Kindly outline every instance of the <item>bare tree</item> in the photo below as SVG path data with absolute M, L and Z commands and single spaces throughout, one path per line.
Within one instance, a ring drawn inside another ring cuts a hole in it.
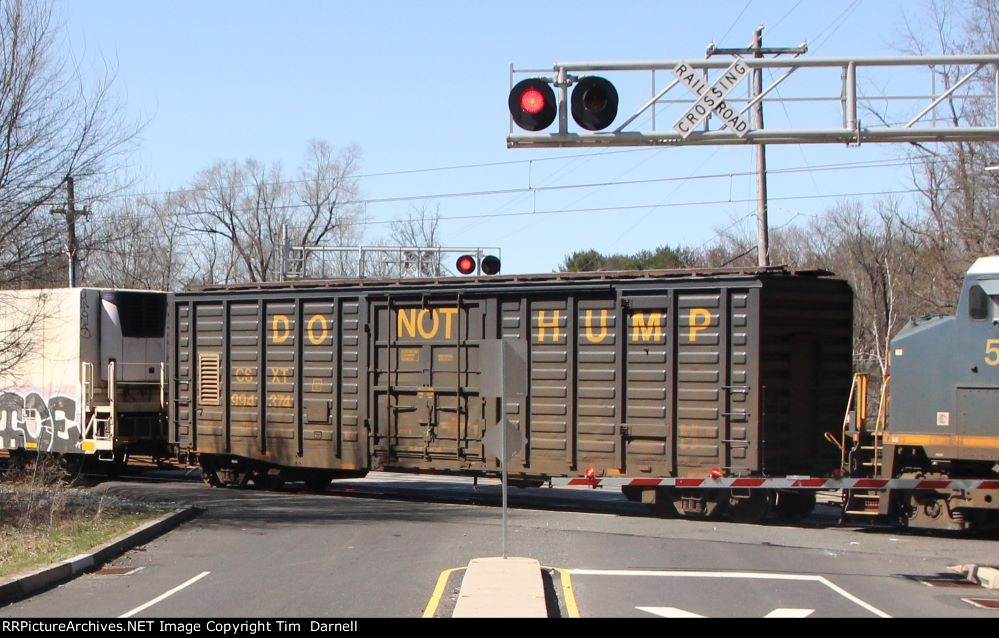
M 916 235 L 922 245 L 921 257 L 924 276 L 919 285 L 906 292 L 920 298 L 927 310 L 943 313 L 953 312 L 959 287 L 965 271 L 976 258 L 999 252 L 999 177 L 984 170 L 999 161 L 999 147 L 994 143 L 959 142 L 946 145 L 913 145 L 910 157 L 914 160 L 913 181 L 922 196 L 922 216 L 905 222 L 907 229 Z M 932 0 L 920 13 L 921 21 L 915 25 L 906 23 L 905 48 L 914 53 L 990 53 L 999 50 L 999 9 L 991 0 L 970 0 L 960 3 L 949 3 Z M 971 83 L 944 101 L 937 114 L 955 125 L 994 125 L 995 93 L 994 74 L 983 72 Z M 950 88 L 970 69 L 952 67 L 935 71 L 940 93 Z
M 405 219 L 396 220 L 390 225 L 391 241 L 400 247 L 417 249 L 402 252 L 402 263 L 398 264 L 398 276 L 432 276 L 437 277 L 449 275 L 449 271 L 443 264 L 441 254 L 432 250 L 441 246 L 439 227 L 440 223 L 439 204 L 431 211 L 428 204 L 409 210 Z
M 184 197 L 183 193 L 171 193 L 161 196 L 143 196 L 120 199 L 112 204 L 105 204 L 105 211 L 88 218 L 86 258 L 84 262 L 84 279 L 91 285 L 125 288 L 173 290 L 183 287 L 195 274 L 184 257 L 188 237 L 179 231 L 180 219 L 172 213 Z
M 325 142 L 310 142 L 307 158 L 299 170 L 299 180 L 287 181 L 279 163 L 268 167 L 253 158 L 238 162 L 221 162 L 197 174 L 186 197 L 178 203 L 175 213 L 181 221 L 181 228 L 193 234 L 192 257 L 196 266 L 195 279 L 209 283 L 229 283 L 239 281 L 264 281 L 277 278 L 280 270 L 282 229 L 288 228 L 290 244 L 313 245 L 323 242 L 341 245 L 359 237 L 365 208 L 358 203 L 356 174 L 360 151 L 353 145 L 337 153 Z
M 32 245 L 39 254 L 30 260 L 36 263 L 44 262 L 54 246 L 47 235 L 56 229 L 47 219 L 49 205 L 61 189 L 66 176 L 87 178 L 105 175 L 117 168 L 116 160 L 129 150 L 139 126 L 127 124 L 111 91 L 115 77 L 114 69 L 108 68 L 96 85 L 88 87 L 75 67 L 61 59 L 56 49 L 59 30 L 55 25 L 49 3 L 26 0 L 7 0 L 0 7 L 0 286 L 37 285 L 30 269 L 26 272 L 21 261 L 25 249 Z
M 63 183 L 68 176 L 95 179 L 118 170 L 123 153 L 128 152 L 140 126 L 127 124 L 113 94 L 114 70 L 107 66 L 103 77 L 91 86 L 82 78 L 77 68 L 62 57 L 58 47 L 59 30 L 54 21 L 51 6 L 42 0 L 6 0 L 0 4 L 0 288 L 44 287 L 65 281 L 66 262 L 61 256 L 66 228 L 49 214 L 49 206 L 61 197 Z M 5 307 L 0 336 L 0 375 L 9 380 L 18 362 L 30 353 L 32 329 L 39 316 Z

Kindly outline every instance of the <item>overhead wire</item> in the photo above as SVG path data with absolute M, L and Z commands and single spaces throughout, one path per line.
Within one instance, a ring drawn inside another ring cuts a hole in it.
M 616 149 L 528 159 L 461 164 L 387 171 L 371 173 L 361 173 L 349 177 L 356 180 L 426 173 L 497 167 L 502 166 L 557 161 L 563 161 L 567 159 L 584 158 L 630 153 L 651 152 L 663 150 L 656 147 L 644 147 L 640 148 Z M 138 197 L 150 197 L 176 195 L 209 191 L 210 187 L 194 187 L 163 190 L 119 193 L 92 198 L 102 201 L 112 201 L 118 199 L 132 199 Z M 256 184 L 265 187 L 311 183 L 313 179 L 294 180 L 263 181 Z M 87 197 L 77 197 L 83 202 Z
M 723 41 L 729 34 L 736 25 L 739 20 L 752 4 L 753 0 L 747 0 L 747 1 L 742 10 L 735 18 L 722 36 L 718 41 Z
M 847 20 L 859 6 L 861 0 L 853 0 L 838 16 L 828 23 L 824 29 L 814 38 L 811 41 L 815 42 L 815 48 L 821 48 L 836 31 L 843 26 Z
M 520 217 L 534 215 L 553 215 L 598 212 L 643 210 L 654 208 L 668 208 L 718 205 L 725 204 L 739 204 L 755 202 L 755 198 L 743 199 L 698 200 L 679 202 L 643 204 L 619 206 L 610 206 L 555 210 L 531 211 L 523 211 L 507 213 L 468 214 L 445 216 L 439 218 L 441 222 L 472 219 L 487 219 Z M 882 196 L 921 193 L 921 189 L 897 189 L 862 192 L 852 192 L 814 195 L 794 195 L 770 198 L 775 201 L 783 201 Z M 395 220 L 364 220 L 350 223 L 357 226 L 371 226 L 395 223 Z M 179 214 L 183 216 L 195 216 L 220 212 L 218 211 L 204 211 L 192 210 Z M 115 218 L 120 219 L 144 220 L 149 217 L 126 214 Z M 958 189 L 943 189 L 952 191 Z
M 724 179 L 754 175 L 756 171 L 748 171 L 650 178 L 646 179 L 560 185 L 534 188 L 543 191 L 558 191 L 616 186 L 631 186 L 643 184 L 678 182 L 684 183 L 695 180 Z M 507 195 L 525 192 L 525 188 L 514 188 L 446 193 L 422 194 L 387 198 L 358 199 L 341 202 L 342 205 L 387 203 L 405 201 L 468 197 Z M 807 168 L 793 167 L 769 170 L 768 173 L 775 175 L 817 171 L 831 171 L 895 167 L 913 164 L 912 160 L 899 159 L 897 160 L 874 160 L 813 166 Z M 248 212 L 255 209 L 236 208 L 228 210 L 214 209 L 207 209 L 179 213 L 183 216 L 195 216 Z M 308 204 L 296 203 L 271 206 L 268 210 L 291 210 L 305 208 Z M 129 214 L 117 213 L 111 214 L 122 219 L 129 218 Z M 476 215 L 476 217 L 502 216 L 501 212 L 490 215 Z M 730 198 L 726 200 L 720 200 L 716 203 L 738 202 Z M 921 165 L 927 161 L 945 161 L 941 160 L 920 160 Z M 554 211 L 539 211 L 549 215 Z M 564 210 L 581 210 L 568 207 Z M 655 207 L 654 203 L 644 208 Z M 139 217 L 149 218 L 148 214 Z
M 768 31 L 773 31 L 802 4 L 803 0 L 798 0 L 787 12 L 772 25 L 768 29 Z

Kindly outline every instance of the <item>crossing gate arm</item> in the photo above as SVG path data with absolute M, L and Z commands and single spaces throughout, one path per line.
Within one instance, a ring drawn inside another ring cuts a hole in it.
M 777 478 L 703 478 L 690 477 L 670 478 L 637 478 L 621 477 L 588 479 L 567 477 L 550 479 L 552 487 L 580 487 L 603 488 L 638 487 L 650 488 L 663 487 L 687 489 L 787 489 L 816 491 L 835 490 L 889 490 L 893 489 L 912 490 L 999 490 L 999 480 L 987 479 L 843 479 L 789 476 Z

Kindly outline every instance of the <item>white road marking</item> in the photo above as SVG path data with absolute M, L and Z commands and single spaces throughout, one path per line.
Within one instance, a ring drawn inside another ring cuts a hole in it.
M 811 609 L 779 608 L 778 607 L 763 617 L 766 618 L 805 618 L 811 615 L 815 610 Z
M 194 583 L 212 572 L 205 571 L 194 577 L 148 602 L 133 609 L 118 617 L 120 618 L 128 618 L 152 606 Z
M 635 576 L 689 578 L 751 579 L 818 582 L 836 593 L 873 614 L 883 618 L 891 618 L 890 615 L 867 603 L 821 576 L 796 574 L 767 573 L 753 572 L 707 572 L 685 571 L 625 570 L 607 570 L 573 569 L 568 571 L 572 575 L 612 576 Z
M 674 607 L 636 607 L 636 609 L 659 616 L 667 618 L 707 618 L 698 614 Z M 816 610 L 812 609 L 778 608 L 764 616 L 764 618 L 806 618 Z
M 650 613 L 659 616 L 667 618 L 705 618 L 705 616 L 690 612 L 681 609 L 670 607 L 636 607 L 636 609 Z
M 978 608 L 985 609 L 993 610 L 996 608 L 981 604 L 978 600 L 970 598 L 962 598 L 961 600 L 969 604 Z

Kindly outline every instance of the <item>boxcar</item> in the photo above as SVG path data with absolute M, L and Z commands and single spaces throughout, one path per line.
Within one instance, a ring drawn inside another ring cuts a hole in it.
M 313 486 L 372 470 L 481 474 L 498 473 L 499 463 L 485 452 L 481 439 L 504 416 L 529 442 L 511 462 L 511 477 L 529 481 L 557 476 L 704 476 L 712 472 L 728 476 L 758 476 L 824 472 L 838 465 L 838 450 L 823 440 L 825 432 L 839 432 L 851 374 L 852 292 L 847 283 L 822 272 L 771 268 L 379 281 L 304 282 L 205 288 L 172 294 L 169 305 L 170 417 L 172 443 L 201 462 L 207 479 L 216 484 L 272 483 L 298 477 Z M 526 353 L 527 394 L 496 399 L 479 395 L 482 372 L 493 363 L 480 358 L 480 344 L 494 339 L 517 340 Z

